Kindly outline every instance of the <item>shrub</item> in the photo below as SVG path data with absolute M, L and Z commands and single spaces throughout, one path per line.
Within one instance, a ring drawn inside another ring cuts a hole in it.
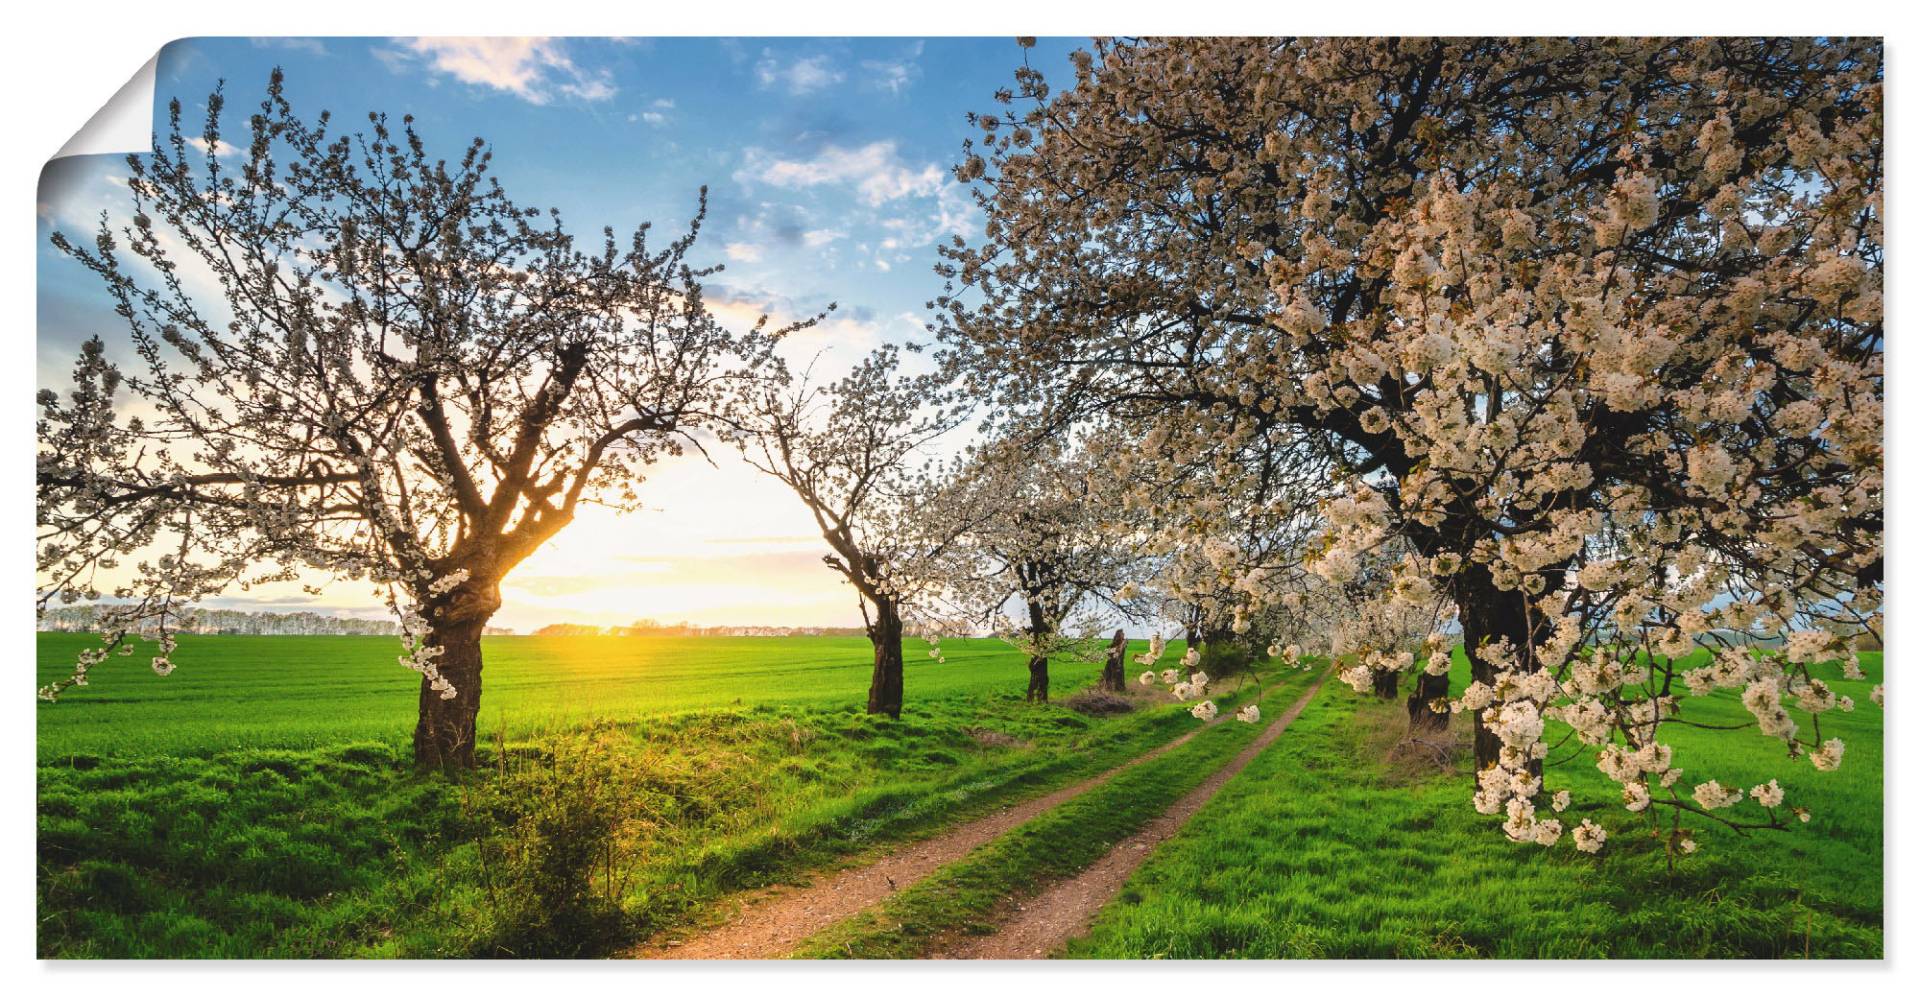
M 1215 679 L 1251 670 L 1259 661 L 1247 645 L 1237 641 L 1211 641 L 1202 645 L 1200 669 Z
M 493 830 L 480 841 L 480 861 L 488 921 L 476 946 L 480 953 L 519 957 L 576 957 L 602 953 L 627 935 L 620 900 L 635 869 L 634 846 L 648 808 L 640 799 L 643 775 L 632 753 L 621 749 L 618 735 L 605 725 L 555 737 L 536 752 L 496 752 L 496 766 L 471 789 L 467 801 L 472 815 Z

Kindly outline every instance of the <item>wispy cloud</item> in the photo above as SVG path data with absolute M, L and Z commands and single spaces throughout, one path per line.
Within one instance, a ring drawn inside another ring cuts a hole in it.
M 871 59 L 860 62 L 868 84 L 898 96 L 920 78 L 921 73 L 917 60 L 924 51 L 924 42 L 916 42 L 904 57 L 896 59 Z
M 763 88 L 781 86 L 794 95 L 806 95 L 840 82 L 845 78 L 845 74 L 833 66 L 829 57 L 822 55 L 799 58 L 783 63 L 772 49 L 765 49 L 755 67 L 756 77 Z
M 831 184 L 852 186 L 867 205 L 876 206 L 901 198 L 936 193 L 942 184 L 942 171 L 934 164 L 911 166 L 899 156 L 896 143 L 888 139 L 852 149 L 829 145 L 809 159 L 771 158 L 761 149 L 747 148 L 743 165 L 734 178 L 745 183 L 757 182 L 784 189 L 800 189 Z
M 672 99 L 664 98 L 659 98 L 654 100 L 648 105 L 648 109 L 628 115 L 626 120 L 630 123 L 643 121 L 647 124 L 654 127 L 662 127 L 669 123 L 669 112 L 675 109 L 675 103 Z
M 608 70 L 588 70 L 575 62 L 562 42 L 549 38 L 436 37 L 404 39 L 396 51 L 406 59 L 423 61 L 434 71 L 449 75 L 462 82 L 510 93 L 536 105 L 545 105 L 558 97 L 589 101 L 608 100 L 618 91 Z

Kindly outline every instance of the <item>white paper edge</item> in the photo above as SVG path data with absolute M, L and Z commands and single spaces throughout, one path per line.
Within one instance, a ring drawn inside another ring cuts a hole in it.
M 153 110 L 158 54 L 156 53 L 68 140 L 52 158 L 57 159 L 72 156 L 138 152 L 150 148 L 153 131 Z

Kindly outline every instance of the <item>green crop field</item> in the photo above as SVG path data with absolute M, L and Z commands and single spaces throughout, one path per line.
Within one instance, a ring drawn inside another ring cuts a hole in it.
M 909 641 L 906 710 L 898 721 L 863 713 L 870 654 L 865 640 L 826 638 L 489 638 L 480 770 L 456 780 L 413 772 L 408 744 L 416 685 L 386 637 L 204 637 L 183 639 L 175 674 L 157 679 L 139 657 L 102 664 L 90 684 L 39 708 L 39 951 L 46 957 L 366 957 L 615 954 L 661 930 L 698 928 L 740 890 L 787 880 L 1099 773 L 1196 727 L 1182 705 L 1137 692 L 1134 712 L 1093 718 L 1057 702 L 1093 680 L 1095 666 L 1056 661 L 1053 705 L 1023 703 L 1025 661 L 999 641 L 946 640 L 943 664 Z M 1613 834 L 1603 856 L 1509 844 L 1470 807 L 1467 762 L 1441 772 L 1385 760 L 1405 713 L 1329 682 L 1296 724 L 1152 857 L 1068 954 L 1087 957 L 1880 957 L 1883 943 L 1881 710 L 1866 701 L 1883 663 L 1867 654 L 1868 683 L 1824 675 L 1860 708 L 1822 717 L 1849 745 L 1842 769 L 1821 775 L 1756 734 L 1674 734 L 1676 760 L 1743 787 L 1775 775 L 1815 819 L 1784 834 L 1713 832 L 1669 875 L 1654 843 L 1636 835 L 1586 754 L 1561 767 L 1579 797 L 1562 819 L 1600 818 Z M 1251 732 L 1232 722 L 1007 838 L 1019 860 L 1000 862 L 992 847 L 827 938 L 840 946 L 801 953 L 913 954 L 940 930 L 965 929 L 1004 896 L 1084 865 L 1095 836 L 1120 834 L 1223 759 Z M 1688 718 L 1712 724 L 1742 721 L 1738 699 L 1727 691 L 1684 701 Z M 60 674 L 87 637 L 40 635 L 40 680 Z M 1270 716 L 1306 684 L 1302 671 L 1265 674 Z M 1224 711 L 1253 696 L 1257 685 L 1225 679 L 1210 691 Z
M 144 657 L 113 658 L 90 675 L 90 682 L 39 713 L 39 755 L 44 760 L 74 753 L 110 755 L 197 754 L 221 747 L 316 747 L 348 740 L 402 738 L 413 729 L 418 676 L 397 664 L 398 641 L 389 637 L 203 636 L 182 636 L 174 673 L 163 679 L 151 674 Z M 488 637 L 485 642 L 482 738 L 504 729 L 511 738 L 598 718 L 628 719 L 716 707 L 767 705 L 851 705 L 863 703 L 871 670 L 871 649 L 865 638 L 770 637 Z M 906 641 L 909 697 L 921 701 L 1025 689 L 1024 660 L 997 640 L 953 640 L 944 642 L 945 665 L 930 661 L 923 641 Z M 44 683 L 70 672 L 75 653 L 98 640 L 79 634 L 39 634 L 39 682 Z M 1055 679 L 1067 690 L 1085 684 L 1098 668 L 1064 661 L 1055 664 Z

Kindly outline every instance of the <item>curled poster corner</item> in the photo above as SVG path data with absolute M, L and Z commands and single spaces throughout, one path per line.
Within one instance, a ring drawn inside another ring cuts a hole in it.
M 149 147 L 152 134 L 152 117 L 158 56 L 157 52 L 54 154 L 54 160 L 75 156 L 137 152 Z

